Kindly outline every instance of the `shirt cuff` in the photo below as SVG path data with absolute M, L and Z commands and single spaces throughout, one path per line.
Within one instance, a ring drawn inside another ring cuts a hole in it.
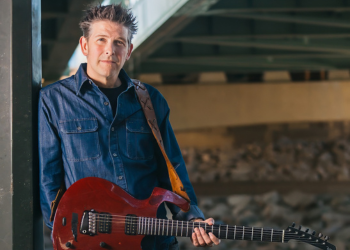
M 205 220 L 204 214 L 202 212 L 196 205 L 192 205 L 191 204 L 190 209 L 188 212 L 184 212 L 181 210 L 175 215 L 173 217 L 174 220 L 187 221 L 191 221 L 189 220 L 196 219 L 200 218 L 204 220 Z

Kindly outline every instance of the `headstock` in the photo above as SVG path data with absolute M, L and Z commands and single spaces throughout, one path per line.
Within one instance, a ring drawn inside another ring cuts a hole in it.
M 323 235 L 324 234 L 320 233 L 316 237 L 316 232 L 314 231 L 310 234 L 308 228 L 304 231 L 301 230 L 302 226 L 301 225 L 297 228 L 295 228 L 295 223 L 293 223 L 291 227 L 290 225 L 285 231 L 285 242 L 287 242 L 290 240 L 294 240 L 312 245 L 320 249 L 325 250 L 336 250 L 336 247 L 328 242 L 329 238 L 330 237 L 326 236 L 322 239 Z

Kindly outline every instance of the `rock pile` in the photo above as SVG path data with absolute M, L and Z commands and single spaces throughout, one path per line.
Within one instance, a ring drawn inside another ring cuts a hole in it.
M 314 181 L 321 180 L 350 180 L 349 165 L 350 167 L 350 141 L 346 139 L 341 139 L 327 142 L 317 141 L 292 141 L 287 138 L 282 138 L 276 142 L 265 145 L 254 143 L 246 145 L 240 148 L 218 149 L 212 149 L 202 150 L 191 148 L 183 149 L 182 152 L 186 163 L 190 178 L 192 182 L 204 182 L 241 180 L 267 180 L 265 181 L 282 180 Z
M 198 197 L 199 205 L 207 217 L 213 217 L 217 224 L 224 224 L 244 226 L 265 227 L 271 227 L 275 229 L 285 229 L 294 222 L 298 225 L 303 225 L 303 230 L 310 227 L 310 231 L 315 230 L 317 235 L 320 231 L 325 235 L 331 236 L 329 242 L 335 245 L 338 250 L 350 250 L 350 196 L 346 195 L 314 195 L 297 192 L 281 195 L 276 192 L 271 192 L 263 195 L 237 195 L 225 197 Z M 307 250 L 318 249 L 312 246 L 302 243 L 298 243 L 291 241 L 287 244 L 277 243 L 265 243 L 246 241 L 242 241 L 222 240 L 221 244 L 214 249 L 249 250 L 272 250 L 276 249 L 285 250 L 294 249 Z M 180 249 L 185 250 L 193 250 L 198 248 L 193 247 L 190 240 L 185 238 L 179 238 L 180 245 Z

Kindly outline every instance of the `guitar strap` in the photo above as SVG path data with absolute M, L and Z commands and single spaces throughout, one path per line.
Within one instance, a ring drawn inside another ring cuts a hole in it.
M 190 199 L 186 192 L 182 183 L 177 173 L 169 159 L 165 151 L 164 146 L 160 132 L 157 122 L 156 117 L 150 97 L 145 85 L 138 80 L 132 79 L 134 84 L 137 95 L 145 116 L 154 136 L 165 159 L 168 170 L 170 180 L 173 192 L 177 194 L 182 197 L 190 203 Z M 51 203 L 51 210 L 50 221 L 53 221 L 59 202 L 64 193 L 66 189 L 64 182 L 63 181 L 59 189 L 55 198 Z
M 164 146 L 159 128 L 157 122 L 156 116 L 153 107 L 149 94 L 145 85 L 138 80 L 132 79 L 135 86 L 135 90 L 142 108 L 145 116 L 154 136 L 165 159 L 173 192 L 177 194 L 182 197 L 190 203 L 190 199 L 186 192 L 182 183 L 177 173 L 169 159 L 165 151 Z

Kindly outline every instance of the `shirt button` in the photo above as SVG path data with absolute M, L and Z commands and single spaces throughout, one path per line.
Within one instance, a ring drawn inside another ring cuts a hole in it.
M 118 155 L 115 153 L 113 153 L 113 156 L 116 157 Z
M 81 130 L 81 127 L 77 127 L 77 130 Z
M 122 180 L 123 178 L 123 176 L 119 176 L 119 180 Z
M 108 102 L 104 102 L 104 105 L 107 106 L 110 104 Z
M 112 126 L 111 131 L 114 131 L 114 127 L 113 128 Z

